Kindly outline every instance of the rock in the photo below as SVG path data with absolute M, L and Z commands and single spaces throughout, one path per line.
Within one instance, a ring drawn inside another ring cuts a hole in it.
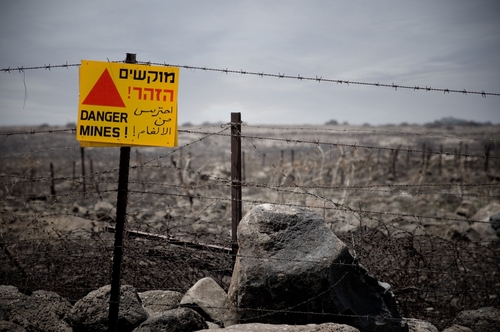
M 467 200 L 463 200 L 455 212 L 458 215 L 463 216 L 469 218 L 473 216 L 477 211 L 477 209 L 475 206 L 473 202 Z
M 346 245 L 332 233 L 319 214 L 301 208 L 265 204 L 253 208 L 244 217 L 237 228 L 239 249 L 228 294 L 230 303 L 238 309 L 240 322 L 253 322 L 277 324 L 302 324 L 331 322 L 342 323 L 357 327 L 361 330 L 408 331 L 408 327 L 398 314 L 394 295 L 388 288 L 388 284 L 381 284 L 362 267 L 351 255 Z M 311 312 L 320 314 L 301 314 L 297 312 Z
M 409 332 L 439 332 L 439 330 L 432 324 L 426 321 L 410 318 L 405 318 L 409 328 Z
M 237 323 L 237 317 L 235 312 L 231 310 L 231 309 L 226 292 L 211 278 L 207 277 L 200 280 L 188 290 L 182 299 L 180 304 L 184 307 L 188 307 L 200 313 L 206 320 L 214 322 L 223 327 L 233 325 Z
M 496 241 L 500 235 L 500 204 L 496 202 L 490 202 L 489 204 L 479 209 L 474 216 L 471 217 L 472 220 L 483 221 L 479 222 L 473 223 L 471 227 L 479 233 L 482 241 Z
M 64 320 L 70 312 L 71 308 L 71 304 L 57 294 L 49 291 L 34 291 L 30 297 L 19 292 L 16 287 L 10 286 L 0 286 L 0 320 L 8 321 L 28 331 L 46 331 L 71 332 L 72 330 L 69 324 Z
M 166 311 L 177 308 L 179 305 L 183 295 L 181 293 L 173 291 L 154 290 L 148 291 L 138 294 L 142 302 L 143 308 L 147 311 L 150 316 L 156 313 Z
M 206 321 L 209 331 L 210 330 L 216 329 L 220 329 L 221 327 L 219 325 L 212 322 Z
M 26 332 L 26 330 L 22 327 L 14 323 L 7 321 L 0 321 L 0 332 Z
M 163 312 L 149 318 L 138 326 L 133 332 L 161 332 L 165 331 L 174 332 L 183 332 L 200 330 L 209 328 L 202 316 L 193 310 L 188 308 L 180 308 Z
M 490 216 L 489 222 L 490 220 L 491 229 L 492 227 L 495 231 L 497 237 L 500 237 L 500 212 Z
M 448 240 L 457 240 L 473 242 L 477 242 L 481 241 L 481 235 L 474 229 L 473 229 L 469 223 L 464 221 L 460 221 L 453 225 L 448 228 L 444 234 L 444 238 Z
M 233 325 L 229 327 L 222 329 L 199 330 L 198 332 L 204 331 L 217 332 L 253 332 L 257 331 L 262 332 L 359 332 L 360 330 L 351 326 L 343 324 L 330 323 L 326 323 L 318 325 L 317 324 L 299 325 L 276 325 L 257 323 L 251 323 L 245 324 Z
M 443 332 L 474 332 L 469 328 L 464 326 L 458 325 L 454 325 L 450 327 L 449 327 L 442 331 Z
M 95 212 L 98 220 L 103 221 L 114 221 L 114 220 L 116 216 L 116 209 L 111 203 L 103 201 L 100 201 L 95 204 L 94 209 Z
M 500 332 L 500 309 L 495 308 L 491 307 L 486 307 L 475 310 L 469 310 L 460 312 L 455 319 L 455 324 L 467 327 L 471 329 L 475 332 Z
M 496 215 L 494 214 L 500 213 L 500 203 L 493 201 L 495 202 L 490 202 L 488 205 L 484 206 L 477 211 L 471 218 L 473 220 L 485 221 L 489 221 L 491 216 Z
M 109 306 L 111 286 L 107 285 L 91 292 L 75 303 L 69 316 L 69 321 L 75 332 L 100 332 L 98 331 L 107 332 L 109 323 Z M 131 331 L 148 318 L 148 314 L 142 306 L 141 300 L 138 295 L 134 287 L 127 285 L 123 285 L 120 289 L 120 299 L 118 325 L 118 331 L 123 332 Z

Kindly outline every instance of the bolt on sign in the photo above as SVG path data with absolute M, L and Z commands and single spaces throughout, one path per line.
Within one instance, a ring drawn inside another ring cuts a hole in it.
M 117 63 L 82 60 L 80 68 L 80 92 L 77 129 L 77 139 L 82 147 L 131 146 L 149 146 L 172 147 L 177 146 L 178 137 L 177 112 L 177 101 L 179 74 L 179 68 L 125 63 Z

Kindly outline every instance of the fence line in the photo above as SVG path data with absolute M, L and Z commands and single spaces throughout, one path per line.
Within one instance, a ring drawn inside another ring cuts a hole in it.
M 175 237 L 141 231 L 130 230 L 126 232 L 126 236 L 132 238 L 142 238 L 146 240 L 164 242 L 178 246 L 182 246 L 209 251 L 223 255 L 231 255 L 231 248 L 203 243 L 194 243 L 178 240 Z M 320 263 L 324 262 L 323 260 L 279 258 L 275 257 L 267 257 L 252 255 L 244 255 L 238 254 L 237 257 L 242 258 L 259 260 L 305 263 Z M 40 237 L 27 240 L 20 240 L 16 242 L 2 242 L 0 245 L 7 247 L 14 245 L 23 245 L 32 243 L 34 241 L 44 241 L 48 238 Z M 100 254 L 88 252 L 86 248 L 75 248 L 71 249 L 67 248 L 65 252 L 75 256 L 79 254 L 95 255 L 97 256 Z M 480 243 L 475 243 L 488 253 L 494 255 L 495 251 L 488 247 L 489 242 L 485 241 Z M 358 262 L 355 256 L 353 263 L 337 262 L 331 262 L 331 265 L 342 266 L 358 266 Z M 39 250 L 39 253 L 47 254 L 52 253 L 57 253 L 60 248 L 49 248 Z M 375 253 L 370 254 L 370 257 L 378 259 L 384 258 L 385 253 Z M 441 268 L 437 267 L 433 269 L 425 268 L 425 272 L 433 272 L 438 273 L 443 272 Z M 405 267 L 395 268 L 396 271 L 419 270 L 415 267 L 411 268 Z M 111 240 L 107 240 L 108 243 L 103 247 L 107 248 L 112 252 L 113 245 Z M 113 233 L 116 229 L 112 226 L 107 226 L 103 231 Z M 141 255 L 132 252 L 127 255 L 131 257 L 140 257 Z M 164 254 L 150 254 L 149 257 L 164 257 Z M 444 257 L 447 255 L 434 252 L 435 257 Z M 56 238 L 51 242 L 61 241 L 61 238 Z M 451 246 L 456 245 L 450 241 L 447 241 Z M 416 248 L 407 248 L 408 252 Z M 427 237 L 430 235 L 426 234 L 419 237 Z
M 347 147 L 355 149 L 379 150 L 392 151 L 398 150 L 399 151 L 411 153 L 422 153 L 438 155 L 454 156 L 458 157 L 477 158 L 486 158 L 486 155 L 475 155 L 462 153 L 452 152 L 432 151 L 434 150 L 407 149 L 400 147 L 388 147 L 365 145 L 351 144 L 338 142 L 334 143 L 330 142 L 326 142 L 318 140 L 301 140 L 289 138 L 266 137 L 251 135 L 240 134 L 242 138 L 251 139 L 266 140 L 282 142 L 289 143 L 305 143 L 315 145 L 326 145 L 334 147 Z M 192 131 L 187 130 L 184 132 L 199 134 L 207 134 L 206 132 Z M 230 134 L 217 133 L 212 135 L 214 135 L 230 137 Z M 489 156 L 489 158 L 494 159 L 500 159 L 500 157 Z
M 459 140 L 485 141 L 496 142 L 500 141 L 500 138 L 495 138 L 462 136 L 425 132 L 391 130 L 377 129 L 340 128 L 332 128 L 328 125 L 324 125 L 324 127 L 312 126 L 307 127 L 299 126 L 288 126 L 256 125 L 252 125 L 241 122 L 242 127 L 262 129 L 279 130 L 291 131 L 293 130 L 321 132 L 350 133 L 373 134 L 388 134 L 407 135 L 427 137 L 456 139 Z M 70 128 L 66 129 L 39 130 L 33 129 L 29 131 L 19 132 L 12 132 L 4 133 L 0 132 L 0 136 L 5 136 L 7 137 L 17 135 L 53 133 L 65 132 L 76 133 L 76 128 Z M 225 124 L 204 126 L 193 126 L 189 129 L 179 129 L 178 133 L 189 133 L 193 130 L 198 130 L 212 128 L 222 128 L 230 124 L 225 122 Z
M 346 147 L 355 149 L 359 149 L 392 151 L 398 151 L 410 153 L 416 153 L 473 158 L 481 158 L 500 159 L 500 157 L 485 154 L 481 155 L 457 152 L 443 151 L 435 151 L 428 149 L 423 150 L 421 149 L 404 148 L 399 145 L 398 147 L 391 147 L 356 144 L 352 144 L 339 142 L 328 142 L 317 140 L 303 140 L 288 138 L 269 137 L 241 134 L 242 138 L 274 141 L 283 142 L 290 144 L 296 144 L 303 143 L 315 145 L 325 145 L 333 147 Z M 215 135 L 229 137 L 232 135 L 222 133 L 230 128 L 230 124 L 225 124 L 220 132 L 211 132 L 191 130 L 179 130 L 180 133 L 185 133 L 207 135 L 200 140 Z M 27 155 L 54 151 L 64 149 L 71 149 L 78 148 L 78 145 L 32 151 L 23 153 L 1 156 L 0 159 L 4 159 L 14 157 L 19 157 Z M 499 139 L 490 139 L 474 138 L 445 136 L 437 136 L 435 137 L 457 138 L 464 139 L 489 141 L 493 143 L 499 142 Z M 196 141 L 188 145 L 180 147 L 161 157 L 145 162 L 144 165 L 148 163 L 170 155 L 190 145 L 197 143 Z M 15 135 L 24 133 L 6 133 L 5 136 Z M 41 131 L 38 133 L 51 133 L 56 131 Z M 25 132 L 25 134 L 33 134 L 33 132 Z M 280 129 L 279 126 L 273 129 Z M 64 131 L 71 131 L 69 130 L 61 130 Z
M 350 186 L 289 185 L 285 185 L 268 183 L 258 183 L 245 181 L 241 181 L 240 184 L 245 187 L 266 188 L 282 193 L 301 194 L 295 191 L 286 189 L 286 188 L 321 189 L 344 191 L 344 190 L 374 193 L 387 193 L 391 195 L 383 195 L 361 196 L 359 197 L 378 197 L 401 196 L 434 195 L 465 197 L 499 198 L 500 195 L 493 195 L 474 193 L 456 193 L 444 190 L 436 191 L 423 191 L 419 190 L 415 191 L 397 191 L 385 189 L 370 189 L 368 188 L 387 187 L 405 187 L 410 188 L 414 187 L 419 188 L 423 187 L 446 186 L 458 186 L 454 183 L 430 184 L 412 185 L 404 184 L 382 185 Z M 128 184 L 148 185 L 176 189 L 185 189 L 196 190 L 205 189 L 211 187 L 232 187 L 228 180 L 224 180 L 219 183 L 207 183 L 200 185 L 186 185 L 168 184 L 155 182 L 137 181 L 131 180 Z M 27 179 L 23 181 L 17 181 L 9 183 L 1 183 L 4 185 L 12 185 L 24 183 L 30 183 L 42 180 L 53 180 L 49 177 L 40 177 L 36 179 Z M 76 196 L 82 196 L 82 193 L 76 193 L 56 194 L 50 194 L 44 195 L 44 199 L 53 199 L 61 197 Z M 498 187 L 498 184 L 469 184 L 465 183 L 459 185 L 466 187 L 480 186 L 481 187 Z M 28 200 L 34 198 L 34 195 L 20 195 L 22 196 L 9 197 L 8 200 Z M 59 177 L 52 179 L 56 181 L 65 180 L 72 180 L 72 177 Z M 99 183 L 104 184 L 116 184 L 116 181 L 104 181 L 100 180 Z M 116 190 L 102 190 L 97 193 L 100 195 L 107 192 L 116 192 Z M 92 197 L 88 193 L 84 193 L 86 199 Z M 104 173 L 93 173 L 98 175 Z M 78 177 L 80 180 L 84 177 Z
M 360 129 L 356 128 L 352 129 L 346 128 L 333 128 L 329 125 L 324 125 L 324 127 L 316 127 L 286 126 L 257 125 L 245 124 L 243 121 L 242 125 L 243 127 L 263 129 L 280 130 L 290 131 L 293 130 L 309 131 L 322 132 L 333 132 L 346 134 L 347 133 L 377 134 L 390 134 L 405 135 L 420 136 L 431 137 L 446 138 L 462 140 L 487 141 L 496 142 L 500 140 L 500 139 L 494 139 L 483 137 L 475 137 L 451 135 L 435 133 L 393 130 L 373 129 Z
M 365 210 L 352 208 L 346 205 L 333 202 L 331 199 L 325 198 L 313 193 L 306 192 L 302 193 L 298 193 L 293 191 L 282 191 L 292 194 L 299 194 L 310 195 L 334 206 L 332 207 L 323 206 L 319 207 L 312 207 L 308 205 L 293 203 L 272 203 L 275 205 L 313 209 L 330 210 L 334 210 L 355 213 L 362 215 L 368 214 L 389 216 L 396 217 L 410 217 L 417 220 L 426 219 L 430 219 L 447 221 L 466 222 L 470 224 L 475 223 L 491 224 L 489 221 L 475 220 L 464 218 L 454 218 L 438 216 L 400 213 Z M 193 195 L 178 193 L 173 193 L 157 192 L 149 190 L 145 191 L 135 190 L 129 190 L 129 194 L 142 194 L 173 197 L 190 198 L 202 200 L 223 201 L 230 202 L 233 200 L 228 197 L 221 197 L 197 195 Z M 268 201 L 258 200 L 242 199 L 240 202 L 255 205 L 270 203 Z M 60 215 L 62 214 L 39 214 L 34 220 L 46 217 Z M 69 216 L 82 217 L 79 215 L 64 214 Z M 116 192 L 116 190 L 109 190 L 108 192 Z M 154 210 L 146 210 L 150 212 Z M 98 195 L 93 197 L 100 197 Z
M 232 74 L 249 75 L 263 77 L 270 77 L 282 79 L 290 79 L 302 81 L 314 81 L 319 83 L 324 82 L 339 84 L 354 85 L 390 88 L 395 90 L 400 89 L 404 89 L 416 91 L 433 91 L 447 93 L 458 93 L 466 95 L 469 94 L 481 95 L 482 97 L 491 96 L 500 96 L 500 93 L 487 92 L 483 91 L 469 91 L 465 89 L 460 90 L 443 88 L 433 88 L 430 86 L 414 86 L 380 83 L 332 79 L 315 76 L 316 77 L 310 77 L 298 75 L 296 76 L 286 75 L 283 73 L 273 74 L 269 73 L 227 69 L 182 65 L 162 63 L 137 61 L 137 63 L 145 65 L 153 65 L 171 67 L 177 67 L 191 70 L 196 70 L 218 72 L 228 74 Z M 66 63 L 61 65 L 48 65 L 29 67 L 4 68 L 0 70 L 7 73 L 11 71 L 16 71 L 23 72 L 27 70 L 43 69 L 50 70 L 53 68 L 64 68 L 81 66 L 78 64 L 70 64 Z M 123 62 L 121 61 L 111 61 L 114 62 Z

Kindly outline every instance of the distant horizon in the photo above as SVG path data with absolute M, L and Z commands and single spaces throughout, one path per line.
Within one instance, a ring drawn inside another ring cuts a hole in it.
M 428 126 L 434 124 L 461 126 L 498 126 L 500 123 L 496 123 L 489 121 L 483 122 L 457 118 L 449 116 L 440 118 L 430 122 L 420 123 L 411 123 L 407 122 L 378 124 L 362 123 L 363 124 L 355 123 L 350 123 L 346 121 L 328 124 L 328 122 L 334 121 L 333 119 L 322 124 L 313 124 L 309 123 L 295 124 L 282 124 L 250 123 L 244 120 L 244 114 L 242 114 L 242 122 L 247 125 L 252 126 L 275 126 L 277 127 L 282 126 L 287 127 L 310 126 L 361 126 L 359 127 L 368 126 L 373 127 L 396 126 Z M 65 124 L 52 124 L 48 123 L 30 124 L 12 124 L 6 125 L 0 124 L 0 128 L 19 127 L 66 127 L 69 129 L 76 127 L 77 123 L 71 121 Z M 195 123 L 189 121 L 182 123 L 178 123 L 179 127 L 190 127 L 215 126 L 227 123 L 220 121 L 210 123 L 210 122 Z M 228 114 L 229 119 L 230 114 Z

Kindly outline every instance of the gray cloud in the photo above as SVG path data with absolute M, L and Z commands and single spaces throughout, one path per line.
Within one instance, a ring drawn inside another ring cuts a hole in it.
M 106 60 L 122 60 L 127 52 L 137 53 L 141 61 L 264 72 L 390 84 L 429 86 L 442 88 L 500 92 L 500 22 L 500 6 L 496 1 L 410 2 L 379 1 L 345 2 L 320 1 L 183 1 L 87 1 L 75 2 L 59 1 L 41 2 L 0 0 L 0 68 L 49 64 L 78 63 L 83 59 Z M 431 92 L 394 90 L 383 88 L 243 76 L 181 69 L 179 98 L 179 122 L 228 121 L 230 111 L 241 111 L 243 119 L 251 123 L 320 124 L 332 119 L 360 124 L 367 122 L 374 124 L 408 122 L 424 123 L 445 116 L 500 123 L 499 98 Z M 23 77 L 19 72 L 0 73 L 0 124 L 33 124 L 48 123 L 61 124 L 76 120 L 78 97 L 78 68 L 25 71 L 28 96 L 25 104 Z

